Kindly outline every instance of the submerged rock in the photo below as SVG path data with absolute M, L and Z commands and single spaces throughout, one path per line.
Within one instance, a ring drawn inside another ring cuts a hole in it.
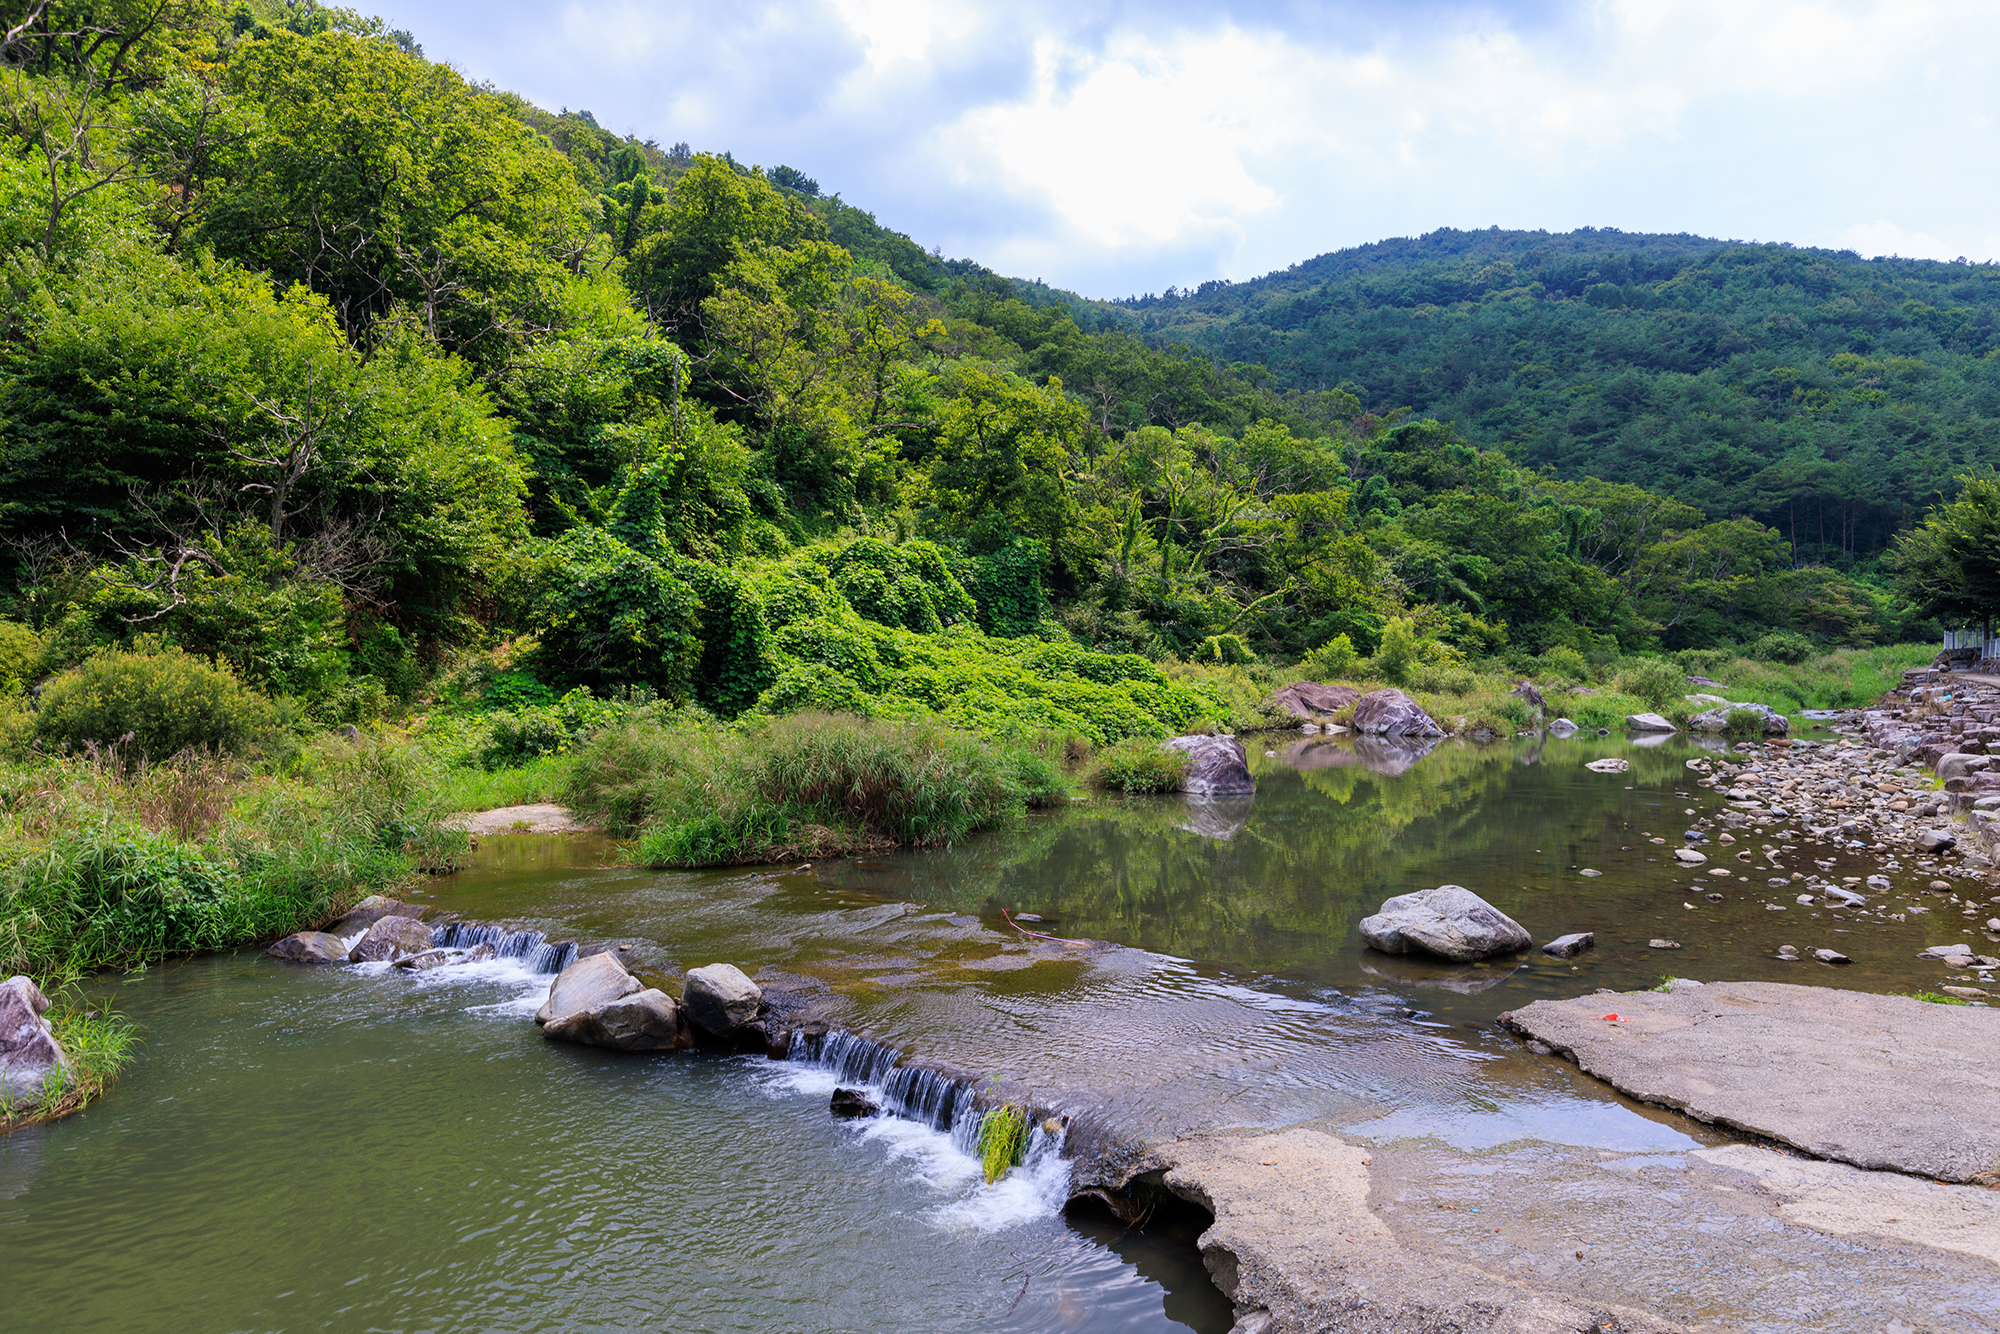
M 271 957 L 287 961 L 309 963 L 343 963 L 348 961 L 349 950 L 340 936 L 330 932 L 304 931 L 288 936 L 272 944 L 265 952 Z
M 1585 769 L 1600 773 L 1623 773 L 1629 771 L 1631 762 L 1615 757 L 1607 757 L 1584 764 Z
M 685 979 L 682 1002 L 688 1021 L 710 1037 L 733 1043 L 756 1021 L 762 1004 L 762 992 L 755 982 L 733 964 L 718 963 L 690 970 Z
M 1527 930 L 1465 887 L 1446 884 L 1437 888 L 1389 898 L 1378 912 L 1359 923 L 1362 936 L 1369 946 L 1386 954 L 1404 954 L 1415 950 L 1462 962 L 1523 950 L 1533 942 Z
M 1166 748 L 1186 752 L 1191 761 L 1188 773 L 1181 783 L 1180 791 L 1195 796 L 1237 796 L 1254 793 L 1254 784 L 1247 767 L 1247 755 L 1244 748 L 1232 735 L 1206 735 L 1175 737 L 1164 743 Z
M 1594 946 L 1594 932 L 1580 932 L 1563 935 L 1542 946 L 1542 953 L 1559 958 L 1573 958 Z
M 27 976 L 15 975 L 0 984 L 0 1099 L 17 1111 L 37 1105 L 53 1085 L 58 1091 L 67 1087 L 74 1069 L 44 1016 L 50 1002 Z
M 1327 686 L 1309 682 L 1300 682 L 1285 687 L 1271 695 L 1269 706 L 1303 720 L 1316 720 L 1344 711 L 1364 694 L 1359 689 L 1343 686 Z
M 397 969 L 407 971 L 425 971 L 459 962 L 452 953 L 444 950 L 433 949 L 421 953 L 396 960 L 394 965 Z
M 1354 705 L 1353 729 L 1367 735 L 1395 736 L 1444 736 L 1444 731 L 1422 708 L 1400 690 L 1389 688 L 1371 692 L 1361 697 Z
M 431 929 L 413 917 L 387 916 L 376 921 L 348 954 L 348 960 L 355 963 L 389 961 L 407 955 L 420 954 L 431 948 Z
M 559 973 L 544 1003 L 535 1014 L 536 1024 L 544 1025 L 606 1005 L 643 989 L 641 983 L 630 975 L 613 954 L 600 953 L 577 960 Z
M 879 1106 L 867 1092 L 859 1089 L 837 1088 L 830 1097 L 829 1111 L 835 1118 L 852 1119 L 876 1116 L 881 1112 Z

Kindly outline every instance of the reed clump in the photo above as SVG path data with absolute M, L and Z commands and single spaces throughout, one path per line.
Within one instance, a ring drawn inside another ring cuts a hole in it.
M 1015 1104 L 1004 1103 L 988 1110 L 982 1118 L 978 1139 L 978 1145 L 985 1181 L 989 1184 L 994 1183 L 1012 1167 L 1024 1161 L 1028 1134 L 1028 1119 L 1024 1109 Z
M 1100 789 L 1130 794 L 1174 792 L 1180 788 L 1191 766 L 1192 758 L 1186 751 L 1166 749 L 1159 740 L 1145 738 L 1129 738 L 1101 751 L 1093 758 L 1089 770 L 1090 783 Z
M 642 718 L 607 728 L 578 755 L 567 794 L 570 804 L 621 833 L 638 834 L 637 860 L 652 866 L 699 866 L 778 861 L 888 848 L 945 846 L 975 832 L 1004 825 L 1028 809 L 1065 801 L 1071 788 L 1060 761 L 1060 745 L 988 740 L 933 722 L 903 722 L 806 712 L 738 727 L 668 726 Z

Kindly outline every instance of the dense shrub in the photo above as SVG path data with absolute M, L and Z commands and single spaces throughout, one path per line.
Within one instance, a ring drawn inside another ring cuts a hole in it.
M 1411 620 L 1403 618 L 1389 620 L 1384 630 L 1382 638 L 1372 663 L 1374 671 L 1392 685 L 1402 685 L 1408 682 L 1410 674 L 1422 659 L 1421 645 Z
M 1255 661 L 1255 655 L 1240 636 L 1233 634 L 1210 635 L 1199 642 L 1190 656 L 1194 661 L 1234 665 L 1243 665 Z
M 550 544 L 541 555 L 532 615 L 542 655 L 550 674 L 567 681 L 596 686 L 644 685 L 675 701 L 685 699 L 701 656 L 700 601 L 690 586 L 660 563 L 600 529 L 578 527 Z
M 270 703 L 240 683 L 227 669 L 174 648 L 105 651 L 50 681 L 42 690 L 36 732 L 43 744 L 77 746 L 89 741 L 111 744 L 131 735 L 130 748 L 138 754 L 162 760 L 187 747 L 209 747 L 226 751 L 238 749 L 265 727 L 272 716 Z
M 27 626 L 12 621 L 0 621 L 0 694 L 18 693 L 29 682 L 41 653 L 40 637 Z
M 540 756 L 565 753 L 581 740 L 622 714 L 624 708 L 617 702 L 597 699 L 587 688 L 578 687 L 555 702 L 496 713 L 490 720 L 490 738 L 479 757 L 489 769 L 517 765 Z
M 1763 635 L 1751 647 L 1751 656 L 1761 661 L 1792 665 L 1803 663 L 1816 654 L 1814 646 L 1807 637 L 1796 632 L 1780 630 Z
M 1347 634 L 1339 634 L 1307 656 L 1302 665 L 1311 677 L 1322 682 L 1345 680 L 1354 669 L 1358 656 L 1357 650 Z
M 1690 690 L 1685 675 L 1674 662 L 1660 658 L 1647 658 L 1619 677 L 1619 686 L 1624 692 L 1638 697 L 1656 709 L 1675 701 Z
M 1090 772 L 1090 780 L 1096 787 L 1127 793 L 1164 793 L 1178 790 L 1191 765 L 1191 756 L 1185 751 L 1167 749 L 1157 740 L 1145 738 L 1128 738 L 1099 753 L 1094 759 Z
M 1588 678 L 1589 664 L 1581 651 L 1566 645 L 1558 645 L 1548 649 L 1539 656 L 1538 664 L 1539 672 L 1544 680 L 1554 681 L 1579 682 Z

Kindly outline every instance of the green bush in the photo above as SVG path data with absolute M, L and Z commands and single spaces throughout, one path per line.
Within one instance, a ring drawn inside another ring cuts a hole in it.
M 1340 634 L 1309 654 L 1302 664 L 1309 675 L 1322 682 L 1345 680 L 1353 670 L 1359 656 L 1348 634 Z
M 594 686 L 644 685 L 677 702 L 686 698 L 702 653 L 700 600 L 691 587 L 660 563 L 598 528 L 578 527 L 554 541 L 542 555 L 533 612 L 540 653 L 551 675 L 564 680 Z
M 1733 741 L 1752 741 L 1762 739 L 1765 735 L 1765 717 L 1761 712 L 1751 709 L 1732 709 L 1724 718 L 1724 734 Z
M 42 651 L 40 637 L 29 627 L 15 622 L 0 620 L 0 694 L 18 693 L 29 683 Z
M 1134 737 L 1119 742 L 1095 756 L 1090 771 L 1090 782 L 1099 788 L 1127 793 L 1163 793 L 1177 791 L 1189 771 L 1192 757 L 1185 751 L 1167 749 L 1157 740 Z
M 1581 651 L 1566 645 L 1557 645 L 1543 652 L 1538 659 L 1539 673 L 1545 681 L 1581 682 L 1588 678 L 1589 664 Z
M 1618 678 L 1620 689 L 1643 700 L 1656 709 L 1663 707 L 1684 695 L 1689 689 L 1685 674 L 1675 663 L 1663 658 L 1647 658 Z
M 1803 663 L 1815 655 L 1815 647 L 1807 637 L 1794 631 L 1774 631 L 1759 638 L 1751 647 L 1751 656 L 1760 661 L 1792 665 Z
M 596 699 L 587 688 L 577 687 L 552 704 L 526 707 L 495 714 L 490 720 L 490 739 L 478 758 L 489 769 L 515 766 L 542 756 L 564 754 L 581 740 L 624 713 L 624 706 L 617 702 Z
M 1412 689 L 1434 693 L 1464 696 L 1474 691 L 1478 684 L 1477 674 L 1468 666 L 1421 663 L 1410 673 L 1409 682 Z
M 1411 620 L 1404 618 L 1396 618 L 1388 621 L 1372 664 L 1374 671 L 1390 684 L 1399 686 L 1408 682 L 1411 673 L 1422 658 L 1422 646 Z
M 1193 661 L 1226 665 L 1245 665 L 1255 661 L 1256 656 L 1240 636 L 1233 634 L 1211 635 L 1201 640 L 1189 656 Z
M 271 722 L 272 706 L 224 668 L 175 648 L 147 648 L 135 651 L 110 649 L 52 680 L 43 688 L 35 730 L 44 745 L 79 746 L 86 742 L 115 743 L 130 735 L 132 751 L 160 761 L 188 747 L 209 747 L 226 751 L 238 750 Z

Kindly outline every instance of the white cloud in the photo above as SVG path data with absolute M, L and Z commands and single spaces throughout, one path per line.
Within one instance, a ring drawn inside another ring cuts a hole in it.
M 1523 18 L 1456 2 L 1232 15 L 1230 9 L 1092 0 L 1006 4 L 865 0 L 713 7 L 617 0 L 568 0 L 557 28 L 520 0 L 389 0 L 392 21 L 415 29 L 432 53 L 553 105 L 590 105 L 604 124 L 803 168 L 921 242 L 1102 295 L 1265 271 L 1340 246 L 1447 225 L 1688 231 L 1976 259 L 2000 252 L 2000 184 L 1987 169 L 2000 140 L 1987 92 L 2000 76 L 2000 35 L 1987 0 L 1586 0 Z

